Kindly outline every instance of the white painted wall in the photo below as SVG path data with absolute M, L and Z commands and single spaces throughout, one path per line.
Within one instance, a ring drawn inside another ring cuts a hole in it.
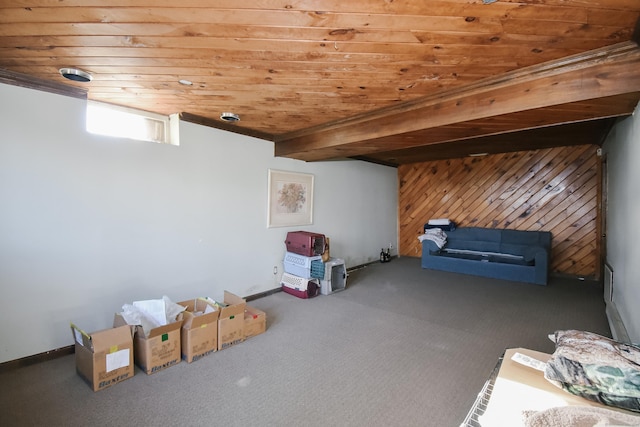
M 607 261 L 614 271 L 614 285 L 613 300 L 630 338 L 634 342 L 640 342 L 640 228 L 637 223 L 640 216 L 640 158 L 640 115 L 638 106 L 632 116 L 617 124 L 609 135 L 603 147 L 607 157 L 608 182 L 607 239 Z
M 286 232 L 299 229 L 324 233 L 331 238 L 331 256 L 345 259 L 348 268 L 378 259 L 379 249 L 391 243 L 397 248 L 397 169 L 356 161 L 344 161 L 309 163 L 273 157 L 273 143 L 182 122 L 180 147 L 107 138 L 88 134 L 84 130 L 84 101 L 23 88 L 0 84 L 0 290 L 0 322 L 5 326 L 0 334 L 0 363 L 73 344 L 69 324 L 70 320 L 89 331 L 110 327 L 114 314 L 124 303 L 166 295 L 176 301 L 203 295 L 220 298 L 226 289 L 244 297 L 279 287 Z M 268 168 L 315 174 L 314 223 L 311 227 L 266 228 Z M 279 275 L 273 275 L 273 266 L 278 266 Z

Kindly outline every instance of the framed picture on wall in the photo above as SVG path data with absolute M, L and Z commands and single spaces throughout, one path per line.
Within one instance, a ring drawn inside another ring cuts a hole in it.
M 281 171 L 269 169 L 268 186 L 268 213 L 267 224 L 268 228 L 274 227 L 295 226 L 310 225 L 313 221 L 313 200 L 314 176 L 310 174 Z

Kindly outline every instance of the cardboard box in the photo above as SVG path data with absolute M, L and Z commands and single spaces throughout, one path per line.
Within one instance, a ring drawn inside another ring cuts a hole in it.
M 181 331 L 181 349 L 182 359 L 190 363 L 210 354 L 217 351 L 218 325 L 219 309 L 202 299 L 197 298 L 195 299 L 177 303 L 187 308 L 183 314 L 184 319 Z M 214 311 L 205 314 L 206 307 L 211 307 Z
M 98 391 L 109 387 L 134 376 L 134 367 L 133 363 L 134 351 L 132 332 L 130 326 L 124 326 L 102 330 L 88 334 L 71 323 L 71 329 L 74 337 L 75 347 L 76 371 L 89 384 L 93 391 Z
M 134 358 L 135 362 L 145 373 L 149 375 L 178 364 L 181 360 L 181 328 L 183 321 L 183 315 L 181 312 L 176 321 L 150 330 L 147 336 L 140 325 L 132 325 L 135 331 L 134 336 Z M 114 322 L 114 326 L 119 326 L 127 323 L 120 314 L 116 314 Z
M 246 305 L 244 317 L 245 323 L 245 339 L 249 338 L 253 336 L 258 335 L 266 331 L 266 313 L 254 307 Z
M 245 324 L 244 317 L 244 313 L 246 306 L 246 301 L 242 298 L 227 291 L 224 291 L 224 301 L 225 307 L 220 307 L 220 313 L 218 323 L 218 350 L 221 350 L 244 341 L 244 328 Z

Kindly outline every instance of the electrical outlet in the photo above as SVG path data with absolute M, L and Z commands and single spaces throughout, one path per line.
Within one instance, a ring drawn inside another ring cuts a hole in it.
M 393 249 L 393 244 L 391 243 L 389 243 L 389 249 Z

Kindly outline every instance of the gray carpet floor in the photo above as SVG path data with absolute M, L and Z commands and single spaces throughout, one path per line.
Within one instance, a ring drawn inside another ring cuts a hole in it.
M 385 264 L 373 264 L 350 273 L 345 291 L 304 301 L 281 291 L 250 303 L 268 313 L 267 332 L 190 364 L 184 362 L 148 377 L 137 368 L 135 377 L 95 394 L 76 373 L 74 355 L 0 373 L 0 426 L 129 426 L 223 426 L 459 426 L 505 348 L 520 347 L 551 353 L 554 347 L 546 335 L 560 329 L 584 329 L 610 337 L 601 288 L 597 283 L 554 277 L 546 287 L 421 269 L 418 258 L 399 258 Z

